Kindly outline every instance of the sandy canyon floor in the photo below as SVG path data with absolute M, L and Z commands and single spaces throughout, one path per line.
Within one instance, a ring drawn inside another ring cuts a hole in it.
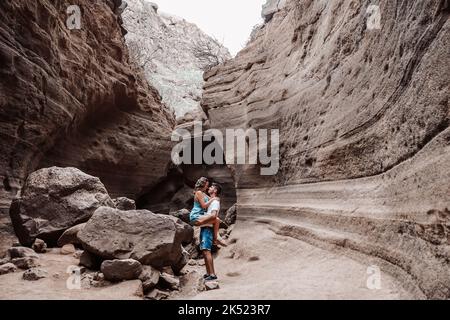
M 201 261 L 187 265 L 181 278 L 182 290 L 171 294 L 171 299 L 378 299 L 411 299 L 415 297 L 406 290 L 393 277 L 381 272 L 381 289 L 368 289 L 367 284 L 369 264 L 361 263 L 340 254 L 321 249 L 304 242 L 289 237 L 277 235 L 267 225 L 252 221 L 238 221 L 231 235 L 228 247 L 220 250 L 215 260 L 216 270 L 220 278 L 220 290 L 198 292 L 200 278 L 204 271 Z M 26 281 L 22 279 L 22 271 L 0 276 L 0 299 L 140 299 L 140 281 L 127 281 L 109 287 L 74 290 L 67 289 L 66 282 L 70 275 L 67 271 L 68 266 L 77 265 L 78 260 L 71 255 L 61 255 L 58 249 L 53 249 L 48 253 L 40 255 L 42 267 L 50 275 L 46 278 L 36 281 Z

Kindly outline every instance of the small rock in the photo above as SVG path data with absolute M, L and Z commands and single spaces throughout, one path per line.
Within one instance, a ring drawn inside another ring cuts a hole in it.
M 117 209 L 125 211 L 134 210 L 136 210 L 136 204 L 134 200 L 124 197 L 118 197 L 120 198 L 113 199 L 113 201 Z
M 131 280 L 138 279 L 140 274 L 141 274 L 143 269 L 141 264 L 139 261 L 132 259 L 125 259 L 123 260 L 105 260 L 101 265 L 101 271 L 104 275 L 106 280 L 112 281 Z
M 9 273 L 15 272 L 17 269 L 17 267 L 12 263 L 7 263 L 0 266 L 0 275 L 3 275 Z
M 148 292 L 152 289 L 158 284 L 160 276 L 160 272 L 152 267 L 150 266 L 143 266 L 143 270 L 139 277 L 143 284 L 143 289 L 144 293 Z
M 104 281 L 105 279 L 105 278 L 104 274 L 100 272 L 96 272 L 95 274 L 94 272 L 93 280 L 98 281 Z
M 16 258 L 31 257 L 35 258 L 39 258 L 38 254 L 32 249 L 31 248 L 23 247 L 13 247 L 9 249 L 8 248 L 9 256 L 12 258 L 10 259 Z
M 47 244 L 42 239 L 38 239 L 38 237 L 34 242 L 32 246 L 32 248 L 35 252 L 40 253 L 45 253 L 47 250 Z
M 216 290 L 220 288 L 219 283 L 218 281 L 205 281 L 204 286 L 205 284 L 205 288 L 207 291 L 212 290 Z
M 167 273 L 163 273 L 160 275 L 160 279 L 159 282 L 162 286 L 171 290 L 179 290 L 180 288 L 180 282 L 178 278 L 174 276 Z
M 76 251 L 76 249 L 73 244 L 67 244 L 63 246 L 60 251 L 61 254 L 64 255 L 74 254 Z
M 4 259 L 0 259 L 0 265 L 2 265 L 8 263 L 10 260 L 7 258 L 2 258 Z
M 48 273 L 44 270 L 37 268 L 31 268 L 24 272 L 23 277 L 24 280 L 32 281 L 36 281 L 40 279 L 45 278 L 48 276 Z
M 11 264 L 12 263 L 17 267 L 21 269 L 28 270 L 26 269 L 34 268 L 40 266 L 40 265 L 37 258 L 31 257 L 25 257 L 21 258 L 15 258 L 11 260 Z
M 162 291 L 158 289 L 155 289 L 145 296 L 146 299 L 151 300 L 163 300 L 167 299 L 170 295 L 168 292 Z
M 68 244 L 79 245 L 81 244 L 77 236 L 80 231 L 86 226 L 86 223 L 82 223 L 70 228 L 63 232 L 63 233 L 59 238 L 57 241 L 57 246 L 62 247 Z
M 100 267 L 101 263 L 101 259 L 99 258 L 87 251 L 83 251 L 81 254 L 79 264 L 88 268 L 89 269 L 94 270 L 98 270 Z

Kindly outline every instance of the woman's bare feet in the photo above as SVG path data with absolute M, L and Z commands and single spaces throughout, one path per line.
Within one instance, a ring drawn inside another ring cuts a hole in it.
M 225 240 L 220 237 L 218 237 L 218 238 L 214 240 L 214 245 L 217 245 L 215 246 L 219 245 L 223 247 L 227 247 L 227 245 L 225 241 Z

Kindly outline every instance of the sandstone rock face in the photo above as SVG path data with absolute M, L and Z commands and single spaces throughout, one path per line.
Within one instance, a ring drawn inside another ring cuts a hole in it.
M 177 264 L 182 257 L 181 246 L 182 242 L 187 241 L 187 230 L 183 225 L 190 227 L 175 218 L 170 216 L 158 215 L 146 210 L 128 211 L 122 211 L 106 207 L 102 207 L 97 209 L 93 216 L 88 222 L 85 228 L 77 235 L 86 250 L 104 259 L 135 259 L 145 265 L 150 265 L 157 268 L 165 266 L 171 266 Z
M 450 219 L 448 213 L 449 203 L 450 160 L 449 63 L 450 27 L 448 6 L 445 1 L 436 0 L 410 3 L 380 2 L 381 29 L 369 27 L 367 10 L 371 1 L 317 1 L 305 0 L 287 2 L 256 35 L 253 41 L 233 59 L 205 74 L 206 83 L 202 106 L 208 114 L 213 128 L 280 128 L 280 169 L 274 177 L 261 177 L 257 167 L 235 166 L 239 214 L 247 219 L 266 218 L 267 223 L 278 225 L 282 234 L 298 238 L 320 246 L 337 246 L 345 252 L 380 257 L 384 268 L 400 279 L 413 279 L 419 289 L 430 298 L 450 298 L 449 229 Z
M 143 0 L 127 0 L 128 6 L 123 14 L 124 26 L 128 32 L 126 38 L 130 51 L 137 48 L 144 53 L 138 56 L 140 66 L 144 67 L 147 79 L 161 94 L 165 103 L 175 110 L 177 118 L 181 118 L 188 113 L 192 119 L 207 120 L 200 106 L 203 82 L 203 62 L 194 54 L 194 46 L 198 43 L 204 43 L 210 46 L 219 56 L 222 61 L 231 58 L 227 49 L 203 32 L 195 25 L 177 17 L 158 11 L 154 4 Z
M 55 243 L 65 230 L 88 220 L 99 206 L 115 206 L 104 186 L 98 178 L 86 174 L 75 168 L 66 168 L 50 167 L 52 168 L 41 169 L 30 174 L 22 190 L 19 198 L 14 199 L 10 212 L 15 232 L 20 242 L 24 245 L 32 245 L 36 238 Z
M 66 25 L 68 7 L 74 3 L 70 1 L 20 1 L 2 1 L 0 5 L 0 58 L 1 62 L 0 77 L 0 180 L 0 208 L 5 209 L 9 208 L 11 200 L 20 189 L 28 174 L 39 168 L 55 165 L 76 167 L 101 179 L 111 194 L 134 198 L 146 187 L 150 187 L 165 175 L 170 159 L 170 134 L 175 124 L 174 114 L 162 104 L 160 96 L 156 90 L 148 85 L 144 77 L 131 67 L 121 28 L 121 19 L 114 12 L 121 1 L 102 0 L 98 1 L 77 0 L 82 12 L 81 29 L 69 30 Z

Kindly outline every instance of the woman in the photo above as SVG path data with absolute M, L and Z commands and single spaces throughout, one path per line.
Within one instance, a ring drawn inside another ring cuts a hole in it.
M 209 185 L 209 181 L 206 177 L 201 177 L 196 183 L 194 191 L 194 205 L 192 210 L 190 214 L 190 220 L 192 225 L 200 227 L 214 225 L 213 244 L 218 245 L 227 246 L 221 239 L 218 239 L 218 228 L 220 224 L 220 220 L 217 216 L 209 215 L 205 215 L 206 211 L 212 202 L 220 199 L 216 197 L 209 198 L 206 193 L 208 189 Z

